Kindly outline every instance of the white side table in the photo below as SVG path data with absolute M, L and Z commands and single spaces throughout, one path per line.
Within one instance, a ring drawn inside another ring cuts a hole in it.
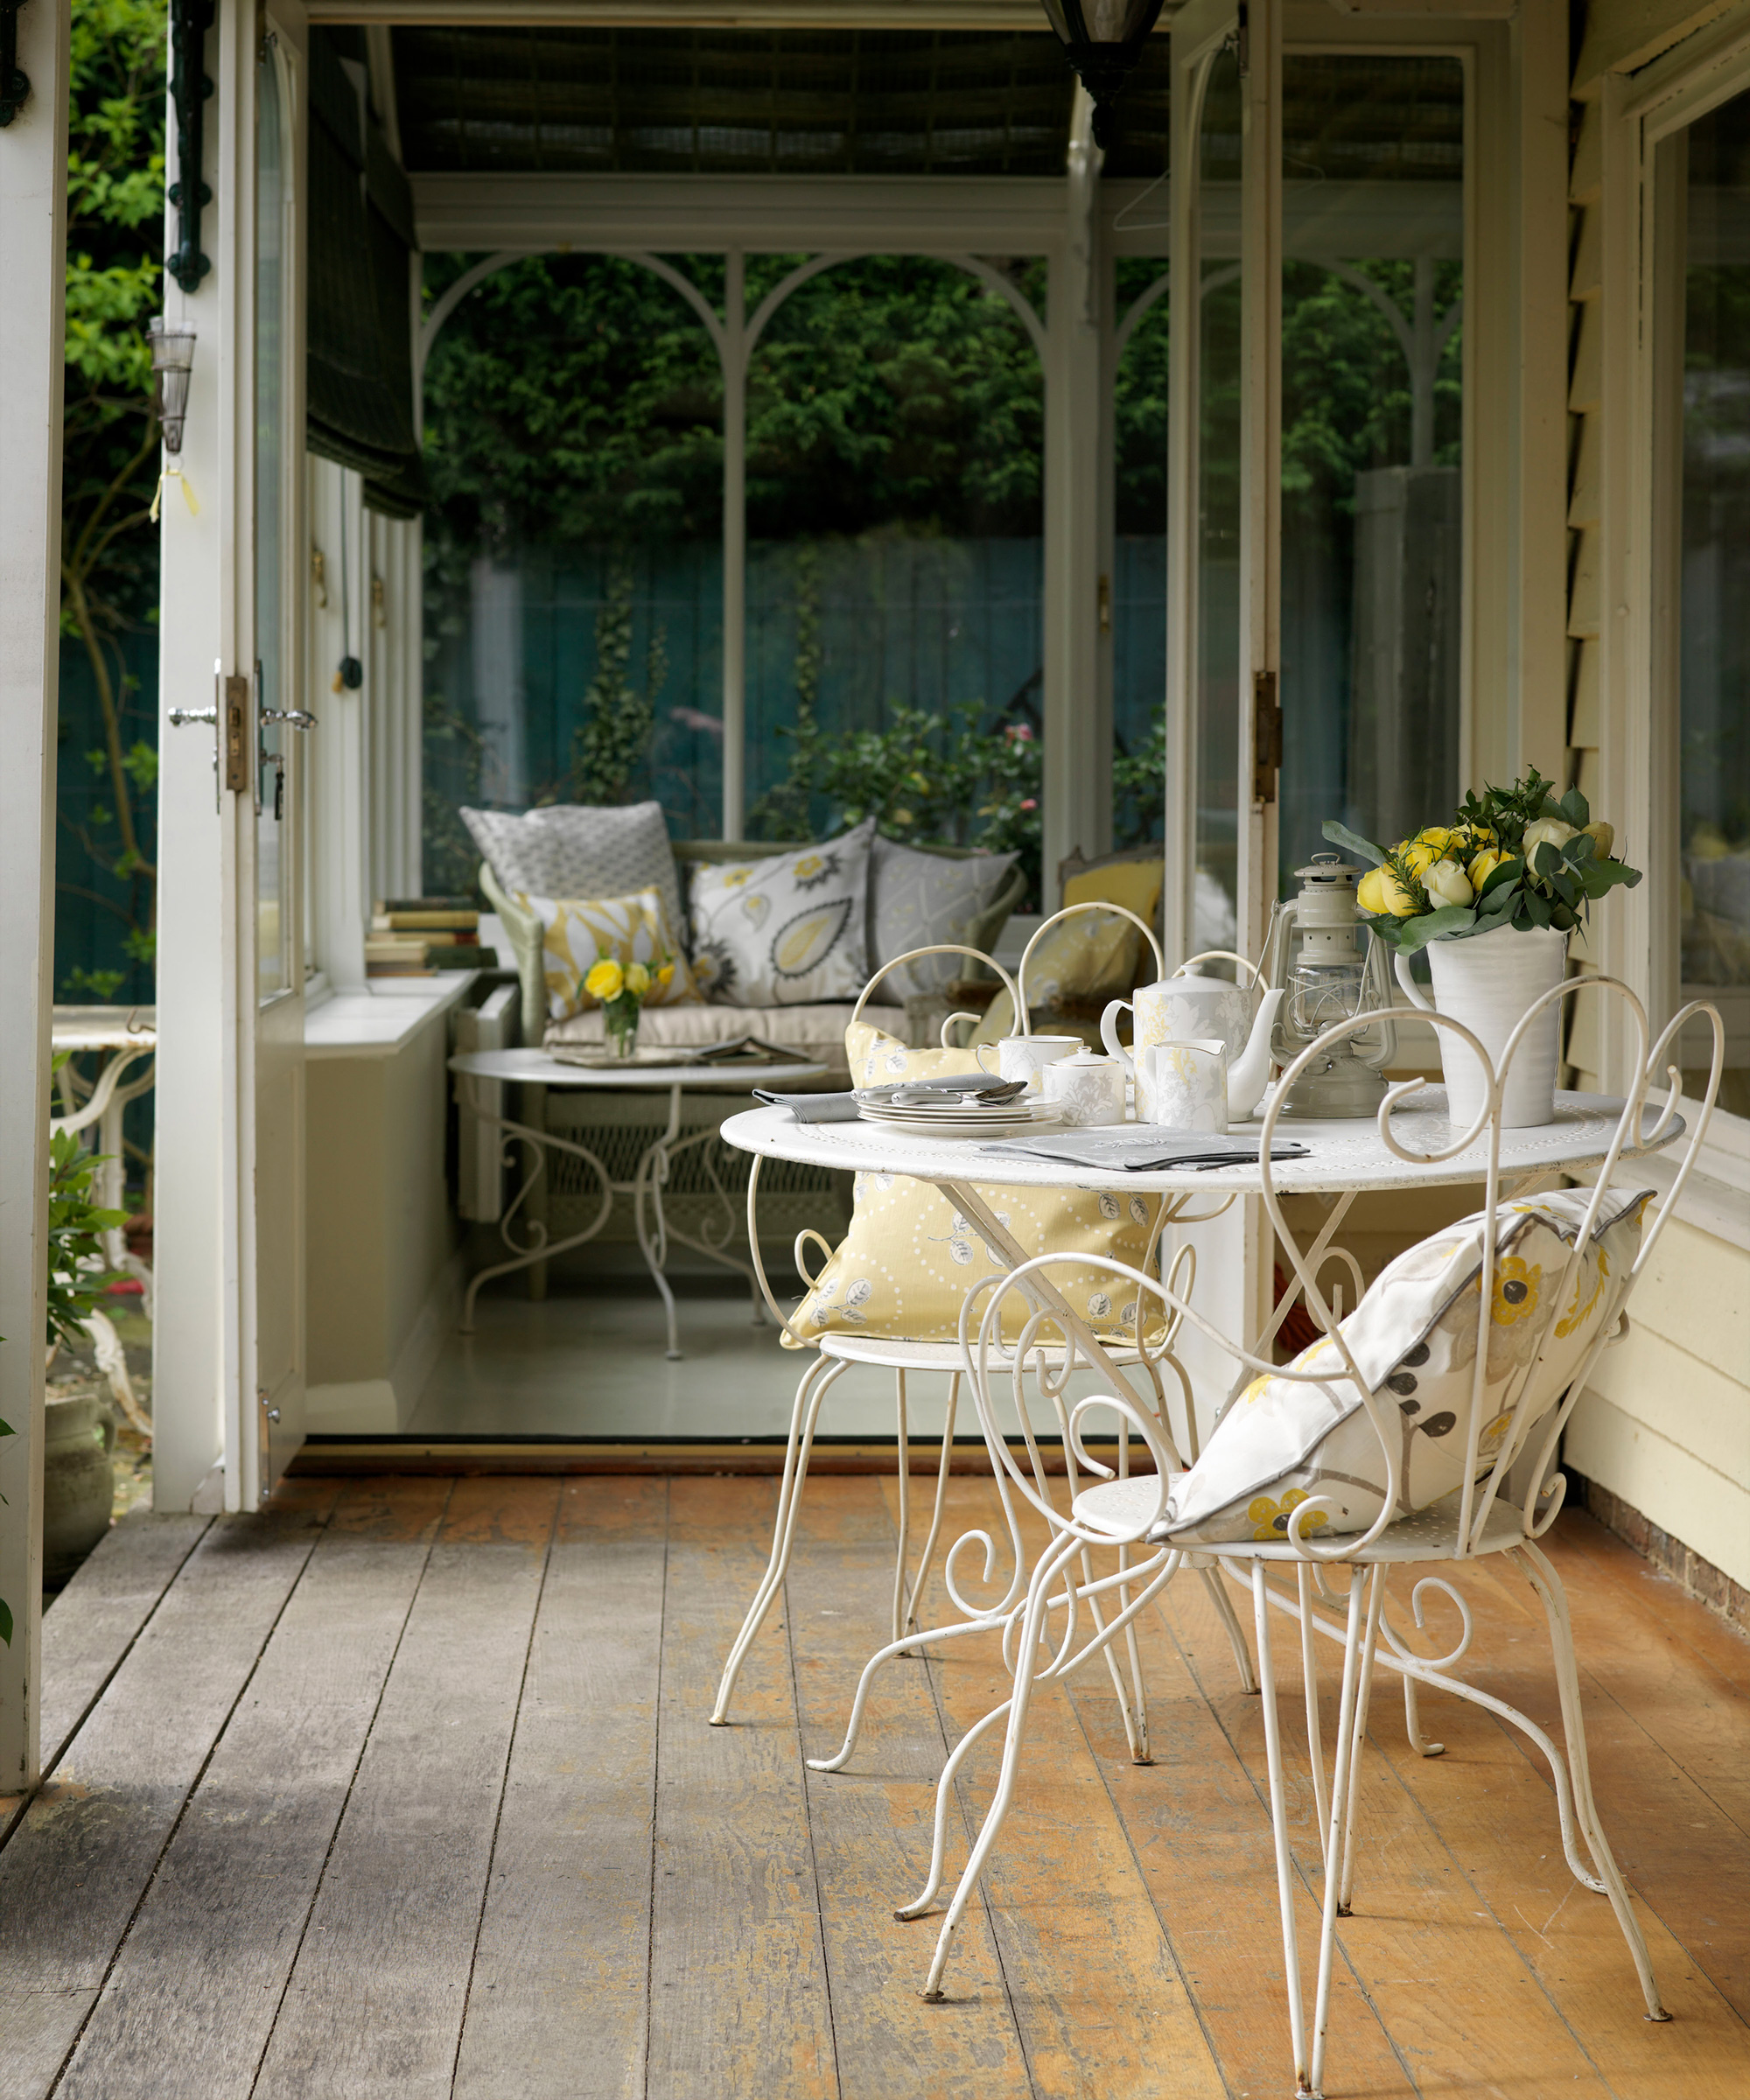
M 50 1117 L 52 1131 L 78 1131 L 97 1123 L 97 1148 L 102 1158 L 95 1175 L 95 1197 L 105 1208 L 123 1208 L 125 1178 L 122 1123 L 126 1105 L 154 1086 L 155 1072 L 151 1062 L 139 1077 L 128 1078 L 133 1066 L 156 1058 L 156 1026 L 154 1008 L 55 1006 L 52 1018 L 52 1044 L 54 1053 L 69 1054 L 56 1080 L 65 1113 Z M 153 1279 L 150 1265 L 128 1251 L 121 1227 L 103 1233 L 104 1257 L 110 1268 L 133 1275 L 142 1284 L 144 1307 L 149 1318 L 152 1312 Z M 94 1081 L 87 1081 L 73 1061 L 80 1053 L 108 1054 Z
M 682 1138 L 681 1107 L 686 1094 L 750 1094 L 753 1086 L 788 1087 L 824 1074 L 825 1064 L 805 1061 L 730 1068 L 696 1064 L 610 1068 L 580 1067 L 527 1048 L 466 1054 L 451 1059 L 461 1103 L 470 1114 L 532 1148 L 529 1172 L 499 1220 L 499 1233 L 512 1257 L 479 1270 L 466 1288 L 460 1332 L 472 1333 L 476 1297 L 485 1282 L 550 1259 L 593 1238 L 606 1226 L 616 1194 L 631 1196 L 640 1250 L 665 1306 L 668 1359 L 681 1359 L 676 1302 L 665 1273 L 669 1240 L 678 1241 L 749 1279 L 756 1320 L 764 1319 L 755 1266 L 729 1251 L 740 1228 L 740 1214 L 725 1190 L 718 1189 L 725 1216 L 725 1238 L 717 1245 L 683 1233 L 666 1221 L 662 1195 L 674 1159 L 683 1152 L 717 1138 L 716 1127 Z M 480 1089 L 492 1082 L 564 1088 L 668 1093 L 667 1127 L 640 1154 L 630 1180 L 614 1180 L 598 1154 L 578 1141 L 500 1115 L 485 1104 Z M 579 1232 L 552 1242 L 543 1223 L 530 1219 L 521 1245 L 513 1229 L 517 1215 L 546 1170 L 543 1149 L 583 1158 L 601 1185 L 600 1204 L 595 1217 Z

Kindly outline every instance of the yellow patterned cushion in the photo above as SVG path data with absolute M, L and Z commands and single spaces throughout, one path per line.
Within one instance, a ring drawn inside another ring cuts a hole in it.
M 1028 962 L 1024 993 L 1031 1011 L 1054 1011 L 1065 998 L 1097 999 L 1125 997 L 1135 985 L 1138 957 L 1143 937 L 1138 927 L 1117 912 L 1086 911 L 1062 920 L 1046 933 Z M 1012 1004 L 1005 989 L 998 990 L 973 1038 L 974 1043 L 993 1043 L 1013 1032 Z
M 517 892 L 517 901 L 539 920 L 542 932 L 542 960 L 550 1020 L 559 1021 L 599 1004 L 583 987 L 583 980 L 597 960 L 609 956 L 626 963 L 638 961 L 654 969 L 665 955 L 673 963 L 673 976 L 667 985 L 653 983 L 646 1002 L 652 1006 L 695 999 L 697 996 L 682 946 L 669 929 L 660 892 L 654 887 L 626 896 L 603 900 L 551 900 Z
M 850 1332 L 920 1340 L 956 1340 L 962 1301 L 974 1284 L 999 1267 L 968 1222 L 937 1188 L 900 1174 L 861 1173 L 856 1177 L 854 1213 L 849 1233 L 816 1278 L 792 1323 L 807 1335 Z M 1028 1256 L 1047 1253 L 1107 1255 L 1138 1269 L 1149 1268 L 1161 1200 L 1120 1187 L 1102 1191 L 1046 1190 L 974 1185 L 979 1195 Z M 914 1050 L 861 1021 L 847 1031 L 847 1051 L 855 1085 L 864 1086 L 978 1069 L 970 1051 Z M 1101 1340 L 1122 1344 L 1133 1339 L 1137 1304 L 1120 1279 L 1097 1269 L 1054 1269 L 1051 1283 Z M 1005 1334 L 1013 1340 L 1026 1315 L 1013 1292 L 1004 1310 Z M 1158 1299 L 1147 1299 L 1150 1334 L 1158 1335 Z

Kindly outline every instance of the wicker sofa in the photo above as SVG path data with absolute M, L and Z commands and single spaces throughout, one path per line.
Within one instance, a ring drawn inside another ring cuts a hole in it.
M 850 1083 L 844 1040 L 853 1002 L 767 1008 L 695 1002 L 647 1008 L 640 1027 L 642 1043 L 691 1046 L 746 1032 L 796 1050 L 829 1068 L 816 1085 L 823 1089 Z M 523 1088 L 522 1117 L 585 1143 L 620 1175 L 663 1126 L 666 1096 Z M 749 1159 L 718 1142 L 682 1152 L 664 1196 L 665 1208 L 681 1229 L 699 1237 L 740 1233 Z M 481 864 L 480 882 L 511 944 L 521 989 L 522 1038 L 528 1044 L 600 1040 L 603 1023 L 599 1009 L 550 1022 L 542 961 L 542 927 Z M 761 1179 L 761 1236 L 788 1244 L 806 1226 L 836 1242 L 850 1223 L 850 1179 L 814 1168 L 771 1162 Z M 555 1239 L 581 1228 L 600 1201 L 598 1186 L 581 1160 L 558 1154 L 527 1205 L 530 1221 L 546 1223 Z M 932 1041 L 950 1005 L 944 994 L 928 994 L 876 1008 L 872 1018 L 910 1044 Z M 700 840 L 673 843 L 683 892 L 692 865 L 763 858 L 802 849 L 802 844 Z M 1024 876 L 1016 866 L 991 903 L 964 932 L 967 945 L 990 952 L 1024 892 Z M 688 1133 L 715 1127 L 746 1104 L 743 1097 L 698 1095 L 685 1102 L 683 1128 Z M 629 1200 L 620 1198 L 598 1240 L 611 1244 L 635 1238 Z M 968 849 L 942 846 L 919 849 L 956 859 L 971 857 Z M 543 1270 L 529 1270 L 531 1292 L 544 1291 Z

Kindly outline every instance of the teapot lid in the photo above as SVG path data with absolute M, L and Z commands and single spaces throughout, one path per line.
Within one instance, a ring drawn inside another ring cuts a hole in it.
M 1054 1060 L 1049 1069 L 1063 1067 L 1077 1067 L 1085 1068 L 1092 1066 L 1108 1067 L 1116 1065 L 1116 1060 L 1096 1051 L 1084 1042 L 1073 1055 Z

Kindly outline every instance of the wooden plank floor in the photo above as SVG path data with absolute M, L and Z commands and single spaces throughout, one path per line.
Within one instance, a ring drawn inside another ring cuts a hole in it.
M 468 2100 L 958 2100 L 1087 2095 L 1089 2100 L 1248 2100 L 1291 2090 L 1259 1702 L 1244 1695 L 1202 1586 L 1175 1583 L 1141 1626 L 1157 1763 L 1131 1767 L 1103 1667 L 1039 1700 L 1018 1802 L 954 1956 L 946 2006 L 917 1998 L 937 1927 L 893 1920 L 926 1875 L 934 1777 L 948 1748 L 1006 1689 L 999 1657 L 984 1637 L 888 1670 L 850 1771 L 810 1774 L 802 1758 L 834 1748 L 861 1660 L 884 1634 L 897 1502 L 892 1481 L 836 1477 L 810 1484 L 787 1593 L 747 1661 L 730 1730 L 705 1726 L 720 1662 L 763 1564 L 775 1487 L 755 1478 L 298 1480 L 262 1519 L 129 1519 L 47 1616 L 45 1696 L 60 1761 L 39 1796 L 0 1812 L 0 2100 L 466 2095 Z M 1608 1907 L 1572 1883 L 1561 1859 L 1549 1776 L 1532 1745 L 1478 1709 L 1429 1696 L 1423 1726 L 1448 1746 L 1434 1761 L 1408 1749 L 1391 1682 L 1376 1694 L 1362 1798 L 1356 1914 L 1341 1927 L 1326 2093 L 1362 2100 L 1472 2093 L 1495 2100 L 1744 2100 L 1750 2081 L 1750 1648 L 1582 1515 L 1565 1516 L 1552 1538 L 1579 1642 L 1596 1788 L 1675 2020 L 1648 2026 Z M 1552 1725 L 1541 1615 L 1513 1572 L 1485 1564 L 1462 1578 L 1478 1620 L 1472 1676 Z M 1284 1621 L 1278 1651 L 1306 1946 L 1320 1888 L 1295 1657 Z M 974 1754 L 949 1820 L 952 1868 L 990 1796 L 997 1744 Z M 949 1534 L 996 1521 L 989 1481 L 954 1480 Z

